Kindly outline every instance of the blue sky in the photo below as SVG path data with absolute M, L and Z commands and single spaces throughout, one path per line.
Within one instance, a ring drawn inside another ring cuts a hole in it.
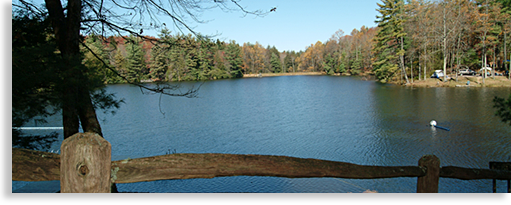
M 201 24 L 189 21 L 196 31 L 206 35 L 221 34 L 215 38 L 226 41 L 233 40 L 240 44 L 247 42 L 254 43 L 257 41 L 265 47 L 268 45 L 274 46 L 280 51 L 294 50 L 297 51 L 302 50 L 318 41 L 324 42 L 330 38 L 337 30 L 342 29 L 346 34 L 350 34 L 353 29 L 360 29 L 361 26 L 372 27 L 376 26 L 375 21 L 377 13 L 377 2 L 381 2 L 381 0 L 275 0 L 244 0 L 239 3 L 248 10 L 269 10 L 274 7 L 277 7 L 276 12 L 272 12 L 264 17 L 257 17 L 249 15 L 243 17 L 242 12 L 224 12 L 219 9 L 211 10 L 204 13 L 201 17 L 202 20 L 210 20 L 206 24 Z M 145 34 L 156 36 L 159 31 L 144 31 Z
M 258 17 L 251 15 L 246 15 L 244 18 L 242 11 L 226 12 L 219 9 L 212 9 L 208 10 L 200 16 L 200 19 L 208 21 L 207 23 L 197 23 L 191 20 L 187 21 L 187 24 L 194 28 L 195 31 L 205 35 L 221 34 L 214 37 L 225 41 L 234 40 L 240 44 L 247 42 L 255 44 L 256 41 L 265 47 L 268 46 L 275 46 L 279 51 L 302 50 L 318 41 L 324 42 L 330 38 L 337 30 L 342 29 L 345 34 L 350 34 L 353 29 L 359 29 L 363 26 L 370 27 L 374 27 L 377 13 L 377 2 L 381 2 L 381 0 L 241 0 L 239 3 L 247 10 L 251 11 L 258 10 L 269 11 L 272 7 L 277 7 L 276 12 L 272 12 L 263 17 Z M 165 22 L 168 28 L 172 30 L 174 34 L 181 31 L 177 29 L 173 29 L 171 18 L 160 18 L 160 22 Z M 149 30 L 145 29 L 144 34 L 156 37 L 160 30 Z M 36 5 L 42 4 L 44 0 L 33 0 Z M 229 4 L 234 7 L 232 3 Z

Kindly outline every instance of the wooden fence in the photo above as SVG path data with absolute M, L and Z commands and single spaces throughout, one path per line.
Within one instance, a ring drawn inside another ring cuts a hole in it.
M 12 180 L 19 181 L 39 181 L 60 180 L 61 192 L 110 192 L 111 184 L 174 179 L 209 178 L 227 176 L 268 176 L 294 178 L 328 177 L 358 179 L 367 179 L 405 177 L 417 177 L 417 193 L 438 193 L 439 177 L 452 178 L 466 180 L 485 179 L 504 180 L 511 180 L 511 170 L 465 168 L 452 166 L 440 167 L 440 161 L 435 155 L 427 155 L 420 158 L 417 166 L 370 166 L 324 160 L 299 158 L 283 156 L 220 154 L 173 154 L 142 158 L 111 161 L 111 147 L 109 143 L 97 134 L 89 133 L 79 133 L 67 139 L 61 144 L 61 155 L 45 152 L 24 149 L 12 148 Z

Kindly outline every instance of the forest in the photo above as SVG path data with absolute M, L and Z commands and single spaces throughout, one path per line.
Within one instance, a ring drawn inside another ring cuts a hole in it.
M 400 80 L 404 79 L 406 83 L 411 82 L 415 79 L 424 79 L 430 76 L 433 70 L 442 70 L 446 74 L 456 74 L 458 69 L 469 68 L 477 71 L 483 67 L 490 67 L 502 71 L 509 66 L 509 40 L 507 39 L 511 29 L 510 13 L 511 1 L 507 0 L 479 0 L 473 1 L 455 0 L 433 1 L 420 1 L 414 0 L 405 2 L 384 0 L 377 10 L 381 15 L 377 16 L 378 32 L 375 37 L 373 48 L 373 70 L 376 77 L 379 81 L 386 82 L 394 77 Z
M 477 71 L 485 65 L 496 69 L 501 72 L 509 69 L 509 34 L 511 30 L 510 11 L 511 0 L 479 0 L 475 1 L 455 0 L 436 1 L 416 0 L 403 1 L 397 0 L 382 0 L 377 9 L 380 14 L 376 19 L 377 27 L 354 29 L 348 34 L 341 30 L 336 31 L 326 42 L 318 41 L 306 47 L 305 51 L 280 51 L 274 46 L 263 46 L 257 42 L 253 43 L 247 42 L 241 45 L 234 41 L 225 42 L 196 35 L 171 34 L 170 30 L 162 29 L 157 37 L 145 36 L 117 36 L 103 37 L 92 34 L 85 37 L 85 43 L 89 48 L 82 48 L 85 54 L 85 66 L 98 68 L 105 83 L 123 83 L 125 80 L 107 69 L 102 69 L 103 64 L 90 52 L 93 51 L 120 74 L 130 80 L 141 81 L 185 81 L 239 78 L 246 74 L 304 72 L 324 72 L 325 74 L 360 75 L 374 74 L 377 80 L 383 82 L 397 81 L 410 82 L 428 78 L 434 70 L 444 70 L 446 74 L 456 74 L 458 69 L 469 68 Z
M 265 47 L 257 42 L 240 45 L 234 41 L 226 42 L 199 36 L 177 34 L 172 36 L 168 29 L 163 29 L 157 37 L 147 36 L 114 36 L 106 37 L 94 35 L 89 35 L 84 38 L 85 42 L 81 49 L 84 54 L 84 65 L 91 69 L 96 70 L 106 84 L 119 83 L 124 83 L 127 81 L 118 75 L 124 76 L 130 81 L 142 82 L 165 81 L 196 81 L 233 78 L 239 78 L 246 74 L 304 72 L 324 72 L 328 74 L 341 73 L 360 74 L 371 67 L 371 43 L 377 29 L 363 26 L 360 30 L 354 29 L 350 35 L 344 35 L 344 31 L 338 30 L 325 44 L 320 41 L 307 47 L 306 51 L 280 51 L 274 46 Z M 109 64 L 119 75 L 106 68 Z

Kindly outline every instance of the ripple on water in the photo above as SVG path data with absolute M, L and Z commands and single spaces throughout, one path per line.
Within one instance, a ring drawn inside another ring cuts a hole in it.
M 440 158 L 442 165 L 482 168 L 488 168 L 488 161 L 507 161 L 511 155 L 511 130 L 496 118 L 492 106 L 493 96 L 509 96 L 511 89 L 476 89 L 462 90 L 454 88 L 417 88 L 411 89 L 398 86 L 389 86 L 347 77 L 319 76 L 293 76 L 268 78 L 210 81 L 204 84 L 197 99 L 172 98 L 164 96 L 160 105 L 158 96 L 143 95 L 136 87 L 124 85 L 107 86 L 107 90 L 118 93 L 118 97 L 127 100 L 114 116 L 98 113 L 98 117 L 107 119 L 102 125 L 106 139 L 113 145 L 112 156 L 134 157 L 160 155 L 169 150 L 179 153 L 225 153 L 281 155 L 332 160 L 367 165 L 392 166 L 415 166 L 422 155 L 435 154 Z M 384 193 L 393 192 L 416 192 L 416 178 L 399 178 L 366 180 L 325 178 L 297 179 L 237 176 L 208 179 L 168 180 L 117 185 L 120 191 L 133 192 L 359 192 L 369 189 Z M 458 180 L 441 178 L 439 192 L 491 192 L 491 180 Z M 450 127 L 451 131 L 433 130 L 427 125 L 433 118 L 442 126 Z M 505 186 L 499 182 L 499 190 L 505 190 Z M 182 83 L 187 86 L 194 83 Z

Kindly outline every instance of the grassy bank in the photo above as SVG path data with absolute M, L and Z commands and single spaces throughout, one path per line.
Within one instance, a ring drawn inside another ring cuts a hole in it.
M 467 81 L 471 81 L 468 87 L 511 87 L 511 80 L 507 79 L 507 77 L 501 76 L 496 76 L 494 80 L 492 77 L 487 77 L 483 85 L 483 78 L 480 76 L 458 76 L 458 82 L 456 82 L 456 79 L 450 79 L 445 82 L 439 79 L 433 78 L 429 78 L 425 80 L 421 80 L 419 81 L 415 80 L 414 82 L 405 86 L 420 87 L 467 87 Z

